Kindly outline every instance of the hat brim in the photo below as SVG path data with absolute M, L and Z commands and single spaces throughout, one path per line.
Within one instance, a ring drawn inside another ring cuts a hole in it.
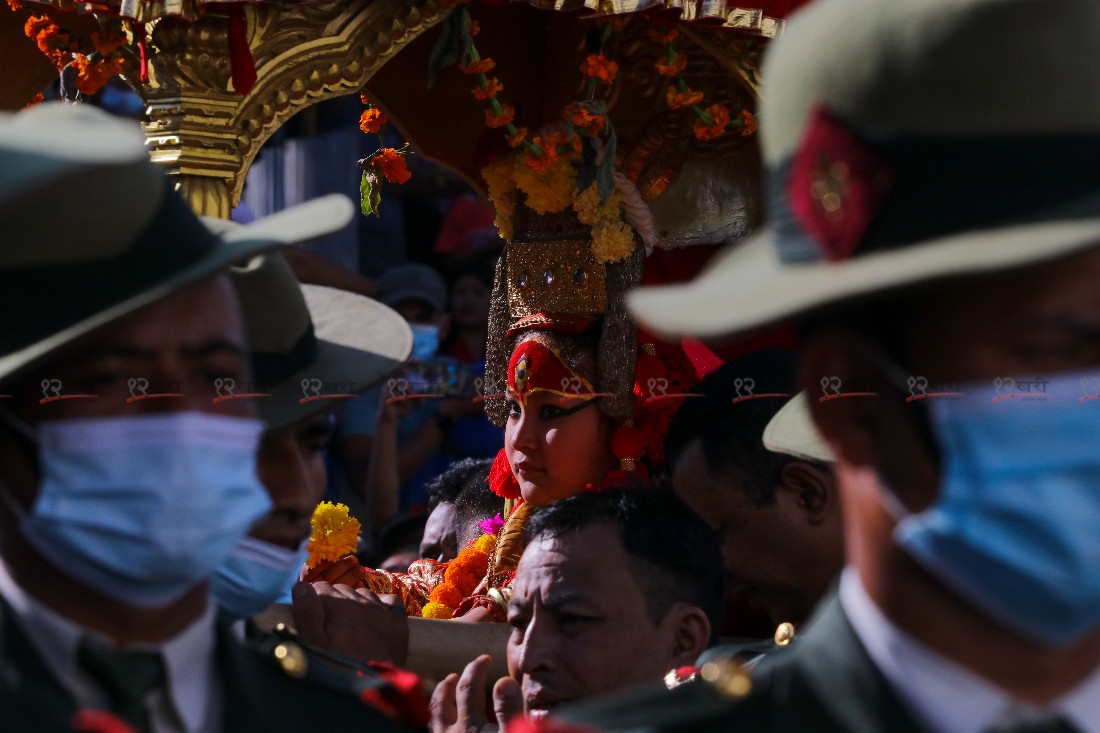
M 355 208 L 346 196 L 332 194 L 292 207 L 250 224 L 221 234 L 222 245 L 214 248 L 205 256 L 185 268 L 176 271 L 169 277 L 149 282 L 141 291 L 25 347 L 0 357 L 0 383 L 10 382 L 59 351 L 88 335 L 170 295 L 182 288 L 225 270 L 233 264 L 280 246 L 314 238 L 344 228 L 353 217 Z
M 810 413 L 807 393 L 800 392 L 787 402 L 772 418 L 763 431 L 762 440 L 765 447 L 769 451 L 793 456 L 797 458 L 831 463 L 835 462 L 835 457 L 828 445 L 817 429 Z
M 406 321 L 392 309 L 370 298 L 323 286 L 302 285 L 302 290 L 309 309 L 317 341 L 317 355 L 309 366 L 295 373 L 270 390 L 270 397 L 261 398 L 258 404 L 259 416 L 270 429 L 287 426 L 340 403 L 373 387 L 402 367 L 412 351 L 412 333 Z
M 1000 228 L 974 230 L 895 250 L 864 255 L 834 263 L 783 264 L 778 259 L 772 230 L 766 230 L 727 251 L 693 281 L 685 285 L 642 288 L 628 294 L 628 306 L 636 320 L 661 336 L 713 337 L 739 334 L 842 302 L 932 280 L 1004 270 L 1036 264 L 1100 246 L 1100 201 L 1094 196 L 1075 205 L 1091 215 L 1076 217 L 1066 208 L 1066 218 Z

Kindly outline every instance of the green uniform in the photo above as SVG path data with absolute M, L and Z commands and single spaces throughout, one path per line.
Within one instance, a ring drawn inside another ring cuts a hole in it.
M 749 675 L 733 663 L 713 663 L 703 670 L 709 680 L 699 678 L 670 690 L 649 687 L 561 711 L 557 718 L 619 733 L 711 733 L 739 731 L 761 733 L 915 733 L 922 730 L 903 707 L 865 651 L 835 598 L 828 600 L 809 623 L 809 628 L 788 647 L 770 654 Z
M 218 618 L 216 663 L 223 688 L 223 733 L 300 733 L 304 731 L 323 731 L 327 733 L 401 733 L 411 730 L 361 701 L 358 695 L 383 683 L 379 678 L 367 676 L 335 675 L 316 662 L 312 662 L 294 641 L 271 634 L 260 643 L 241 642 L 230 632 L 228 619 Z M 75 704 L 66 689 L 55 679 L 17 623 L 6 602 L 0 603 L 0 728 L 23 733 L 71 733 Z

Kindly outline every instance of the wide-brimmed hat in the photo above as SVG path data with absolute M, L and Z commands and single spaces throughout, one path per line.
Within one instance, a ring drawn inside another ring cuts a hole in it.
M 254 398 L 260 417 L 270 429 L 289 425 L 369 389 L 399 368 L 412 352 L 412 331 L 401 315 L 373 299 L 337 289 L 312 285 L 299 285 L 284 258 L 279 253 L 268 253 L 244 265 L 229 269 L 240 300 L 250 343 L 255 384 L 232 386 L 232 395 L 224 390 L 223 398 Z
M 684 286 L 645 288 L 630 295 L 630 309 L 642 323 L 662 333 L 710 336 L 741 332 L 844 301 L 926 281 L 1020 267 L 1065 256 L 1100 244 L 1100 67 L 1100 6 L 1093 0 L 819 0 L 794 16 L 766 56 L 760 130 L 767 170 L 768 230 L 725 252 L 694 281 Z
M 346 196 L 328 196 L 279 213 L 219 237 L 211 233 L 172 190 L 172 181 L 149 158 L 140 128 L 90 107 L 48 104 L 13 115 L 0 115 L 0 222 L 4 228 L 0 248 L 0 306 L 6 324 L 0 333 L 0 382 L 11 381 L 42 360 L 89 333 L 191 284 L 272 247 L 316 237 L 347 225 L 355 211 Z
M 805 392 L 800 392 L 790 399 L 773 417 L 766 426 L 762 436 L 763 444 L 769 451 L 793 456 L 798 458 L 833 463 L 836 459 L 831 449 L 815 426 L 811 416 Z

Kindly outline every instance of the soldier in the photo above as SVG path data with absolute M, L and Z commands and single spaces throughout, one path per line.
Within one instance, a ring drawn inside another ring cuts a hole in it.
M 1100 298 L 1100 167 L 1100 7 L 1091 0 L 820 0 L 796 16 L 768 54 L 761 131 L 771 188 L 770 232 L 727 253 L 691 286 L 636 294 L 631 307 L 642 322 L 668 333 L 731 334 L 794 317 L 803 333 L 801 378 L 815 422 L 835 455 L 845 522 L 847 562 L 837 599 L 828 600 L 789 650 L 770 657 L 749 680 L 732 666 L 703 669 L 712 683 L 684 687 L 652 705 L 576 714 L 619 730 L 912 731 L 1100 731 L 1100 490 L 1097 486 Z
M 343 197 L 328 197 L 219 238 L 208 231 L 172 190 L 172 182 L 148 158 L 139 130 L 94 110 L 50 105 L 0 119 L 0 217 L 6 233 L 0 251 L 0 294 L 9 317 L 0 344 L 0 499 L 0 718 L 16 730 L 122 729 L 117 720 L 104 722 L 103 710 L 139 732 L 402 730 L 401 726 L 350 696 L 316 683 L 298 646 L 281 641 L 266 654 L 236 641 L 209 601 L 208 581 L 252 523 L 270 510 L 270 500 L 256 476 L 256 449 L 262 428 L 247 400 L 218 400 L 217 381 L 251 382 L 248 348 L 236 296 L 224 271 L 230 264 L 281 244 L 315 237 L 346 224 L 354 209 Z

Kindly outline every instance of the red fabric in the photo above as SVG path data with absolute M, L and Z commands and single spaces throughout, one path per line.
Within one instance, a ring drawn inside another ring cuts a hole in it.
M 257 72 L 246 34 L 246 30 L 243 9 L 238 6 L 230 8 L 229 15 L 228 40 L 232 82 L 237 95 L 246 96 L 252 89 L 257 79 Z
M 505 449 L 501 448 L 496 456 L 490 470 L 487 480 L 493 493 L 506 499 L 516 499 L 520 497 L 520 489 L 509 464 Z
M 463 195 L 456 198 L 444 218 L 434 246 L 435 252 L 441 254 L 452 253 L 463 254 L 475 251 L 485 244 L 490 243 L 497 233 L 494 224 L 495 215 L 492 207 L 470 195 Z
M 555 349 L 545 344 L 536 336 L 523 342 L 513 351 L 507 371 L 507 385 L 510 392 L 524 408 L 531 393 L 544 391 L 563 396 L 588 396 L 596 394 L 590 382 L 570 367 Z
M 864 145 L 847 125 L 822 106 L 817 106 L 811 114 L 807 130 L 794 160 L 787 189 L 791 209 L 802 226 L 816 241 L 826 262 L 838 262 L 848 258 L 856 251 L 893 183 L 894 173 L 871 149 Z M 822 199 L 823 188 L 836 198 L 836 210 L 827 209 Z
M 690 337 L 686 337 L 680 342 L 686 356 L 692 364 L 700 380 L 711 372 L 717 370 L 725 361 L 710 348 L 699 340 Z
M 135 733 L 132 727 L 120 718 L 106 711 L 89 709 L 83 709 L 75 712 L 72 718 L 72 726 L 77 733 Z
M 388 716 L 406 724 L 418 727 L 426 727 L 430 721 L 430 711 L 428 701 L 423 691 L 423 683 L 417 674 L 391 665 L 372 661 L 369 666 L 388 684 L 384 687 L 366 690 L 361 693 L 360 698 L 363 702 L 376 708 Z
M 140 70 L 139 79 L 144 84 L 149 82 L 148 63 L 148 51 L 147 38 L 144 24 L 138 23 L 132 24 L 134 36 L 139 48 Z

